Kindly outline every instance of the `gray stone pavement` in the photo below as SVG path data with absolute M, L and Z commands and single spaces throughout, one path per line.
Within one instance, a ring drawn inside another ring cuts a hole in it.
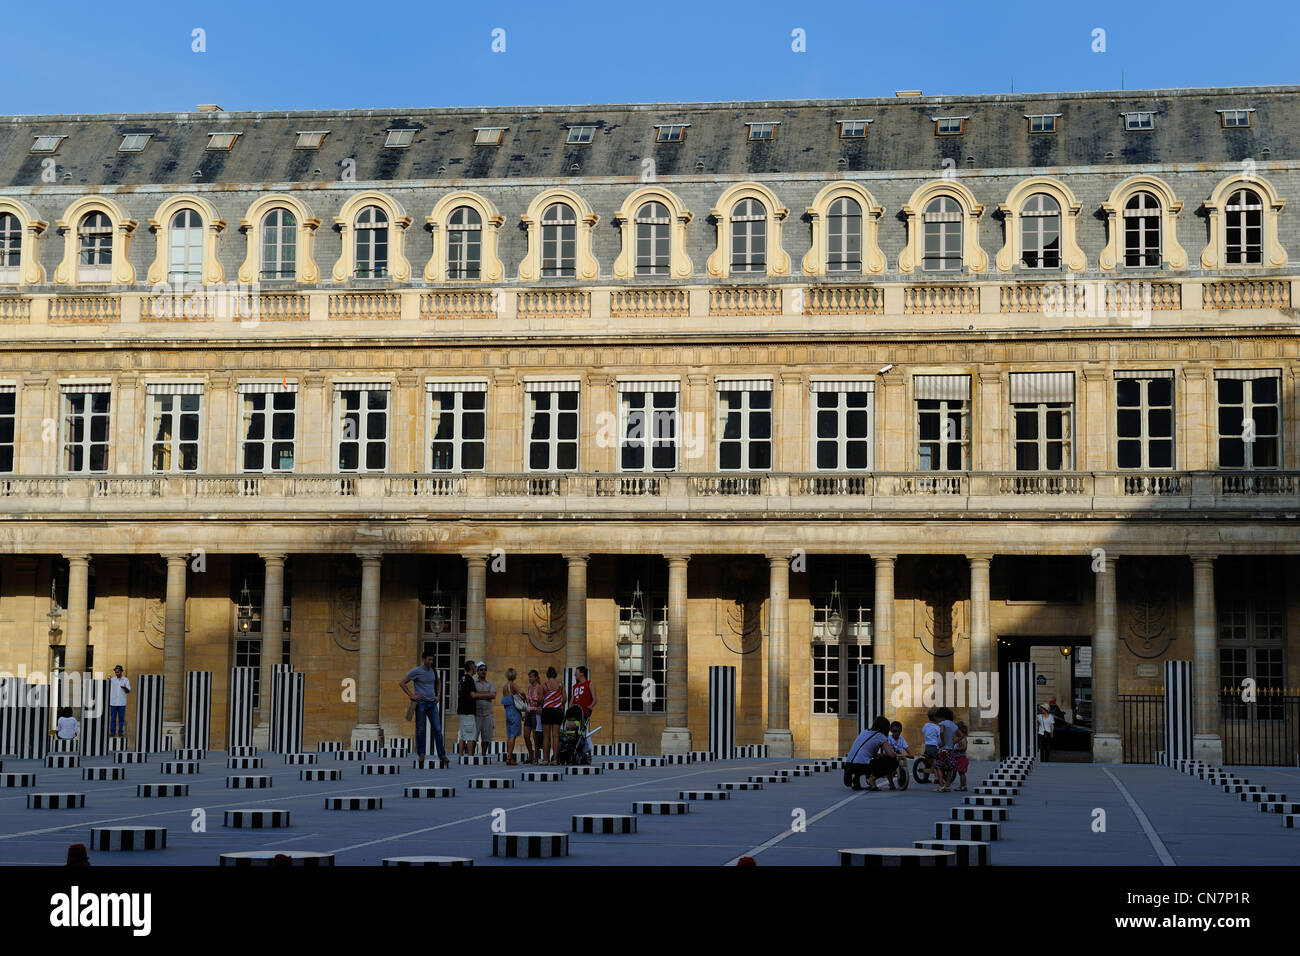
M 947 820 L 965 793 L 938 794 L 914 782 L 908 792 L 856 793 L 845 788 L 837 771 L 766 784 L 763 790 L 734 792 L 729 800 L 692 803 L 690 814 L 637 816 L 638 833 L 627 835 L 570 834 L 570 816 L 579 813 L 632 813 L 633 800 L 676 800 L 680 789 L 716 789 L 717 784 L 796 765 L 800 760 L 743 760 L 608 772 L 598 776 L 567 776 L 559 782 L 522 782 L 525 766 L 453 767 L 447 770 L 416 771 L 408 757 L 399 761 L 398 776 L 362 776 L 358 765 L 321 754 L 318 766 L 343 770 L 342 782 L 301 783 L 298 768 L 269 753 L 262 771 L 226 771 L 224 754 L 211 751 L 197 776 L 165 776 L 158 772 L 159 754 L 143 765 L 125 765 L 125 781 L 83 782 L 80 770 L 46 770 L 37 762 L 4 758 L 4 772 L 36 772 L 36 788 L 0 790 L 0 865 L 61 865 L 70 843 L 89 843 L 90 826 L 147 825 L 168 827 L 168 849 L 156 852 L 90 853 L 94 866 L 215 865 L 221 852 L 283 848 L 335 852 L 337 865 L 377 865 L 385 856 L 440 855 L 473 857 L 476 865 L 723 865 L 742 855 L 754 855 L 759 865 L 838 865 L 838 848 L 911 845 L 916 839 L 933 839 L 935 821 Z M 1265 813 L 1204 781 L 1161 767 L 1048 763 L 1035 766 L 990 851 L 993 865 L 1162 865 L 1162 852 L 1177 865 L 1293 865 L 1300 862 L 1300 830 L 1286 830 L 1277 814 Z M 501 809 L 508 830 L 564 832 L 570 835 L 570 857 L 558 860 L 506 860 L 491 857 L 493 811 Z M 293 826 L 282 830 L 235 830 L 222 826 L 223 809 L 289 809 Z M 1300 770 L 1287 768 L 1235 768 L 1240 775 L 1300 799 Z M 27 792 L 85 792 L 85 809 L 28 810 Z M 326 811 L 325 796 L 383 796 L 384 808 L 376 811 Z M 189 783 L 189 798 L 137 798 L 137 783 Z M 272 789 L 226 790 L 227 773 L 272 774 Z M 455 786 L 453 799 L 405 799 L 404 785 Z M 514 789 L 469 790 L 467 780 L 477 776 L 513 778 Z M 1123 786 L 1149 822 L 1158 850 L 1116 783 Z M 973 763 L 968 781 L 973 789 L 992 765 Z M 196 807 L 206 811 L 206 832 L 191 831 Z M 1094 810 L 1105 810 L 1105 832 L 1093 830 Z M 115 766 L 105 758 L 86 758 L 82 766 Z M 802 817 L 807 829 L 792 833 L 791 824 Z

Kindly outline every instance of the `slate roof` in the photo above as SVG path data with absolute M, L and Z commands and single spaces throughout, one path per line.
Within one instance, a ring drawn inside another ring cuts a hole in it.
M 336 182 L 347 159 L 353 159 L 356 181 L 640 178 L 647 158 L 659 178 L 689 175 L 756 177 L 766 174 L 942 169 L 947 159 L 961 169 L 1218 162 L 1300 160 L 1300 86 L 1006 95 L 714 103 L 382 110 L 27 116 L 0 117 L 0 187 L 40 187 L 46 154 L 30 153 L 36 135 L 65 135 L 54 157 L 58 185 L 109 186 Z M 1126 132 L 1121 112 L 1155 111 L 1154 132 Z M 1057 133 L 1029 135 L 1026 114 L 1060 114 Z M 683 144 L 655 144 L 656 124 L 690 124 Z M 1250 128 L 1223 129 L 1217 110 L 1253 109 Z M 967 116 L 962 136 L 935 136 L 935 116 Z M 866 139 L 840 139 L 838 120 L 871 119 Z M 475 127 L 507 127 L 500 147 L 474 146 Z M 746 122 L 778 122 L 771 142 L 748 142 Z M 597 127 L 591 145 L 566 145 L 566 129 L 574 124 Z M 230 151 L 207 151 L 208 134 L 225 131 L 242 133 Z M 329 130 L 319 150 L 294 149 L 297 132 Z M 388 129 L 416 129 L 409 149 L 384 148 Z M 124 134 L 152 133 L 142 152 L 119 152 Z

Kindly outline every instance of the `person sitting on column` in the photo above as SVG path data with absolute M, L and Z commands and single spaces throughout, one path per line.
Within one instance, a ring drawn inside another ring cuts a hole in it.
M 892 775 L 898 768 L 898 758 L 888 741 L 891 721 L 883 715 L 876 718 L 871 728 L 859 734 L 844 759 L 843 783 L 855 790 L 861 790 L 860 778 L 866 775 L 867 781 L 866 789 L 870 791 L 881 791 L 875 782 L 879 777 Z
M 477 736 L 475 689 L 475 663 L 471 660 L 466 660 L 463 665 L 463 670 L 458 693 L 458 742 L 457 746 L 458 754 L 465 755 L 474 755 Z
M 888 741 L 891 748 L 900 759 L 912 757 L 908 743 L 902 734 L 903 728 L 901 722 L 893 721 L 890 726 Z M 889 779 L 889 786 L 891 790 L 896 789 L 892 774 Z
M 490 753 L 494 730 L 493 708 L 495 697 L 495 685 L 487 678 L 487 663 L 480 660 L 477 665 L 477 675 L 473 695 L 476 711 L 476 727 L 477 739 L 481 742 L 482 754 Z
M 57 735 L 59 739 L 68 740 L 75 739 L 79 732 L 79 726 L 71 707 L 62 707 L 59 711 L 59 716 L 57 722 Z
M 110 720 L 109 735 L 117 737 L 125 737 L 125 715 L 127 696 L 131 690 L 130 682 L 124 675 L 124 671 L 122 665 L 116 665 L 114 669 L 114 676 L 109 679 L 110 690 L 109 701 Z
M 415 705 L 415 731 L 417 755 L 421 765 L 427 760 L 426 737 L 426 719 L 432 723 L 433 741 L 441 766 L 446 767 L 449 763 L 445 753 L 440 712 L 439 676 L 434 667 L 435 658 L 432 653 L 423 656 L 422 666 L 413 667 L 398 684 Z M 414 694 L 408 686 L 414 682 Z

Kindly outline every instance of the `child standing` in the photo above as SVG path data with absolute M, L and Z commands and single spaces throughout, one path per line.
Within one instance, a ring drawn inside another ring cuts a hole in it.
M 929 760 L 939 786 L 935 788 L 935 792 L 940 792 L 942 781 L 937 765 L 942 737 L 942 729 L 938 723 L 938 708 L 931 708 L 927 713 L 927 723 L 923 726 L 924 754 Z
M 952 747 L 955 771 L 960 775 L 960 785 L 954 789 L 960 791 L 967 791 L 966 775 L 969 763 L 966 753 L 969 735 L 967 725 L 962 721 L 957 721 L 957 728 Z

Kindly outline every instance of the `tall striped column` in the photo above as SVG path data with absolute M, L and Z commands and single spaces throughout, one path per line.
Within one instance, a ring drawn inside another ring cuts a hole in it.
M 280 665 L 273 673 L 273 691 L 271 713 L 270 751 L 277 753 L 297 753 L 302 751 L 305 675 Z
M 888 699 L 886 695 L 886 667 L 882 664 L 860 664 L 858 670 L 858 725 L 859 733 L 871 726 L 877 716 L 887 715 Z
M 236 667 L 231 670 L 229 689 L 227 748 L 238 746 L 252 746 L 253 698 L 254 679 L 257 669 L 250 667 Z
M 1035 694 L 1036 665 L 1031 662 L 1015 662 L 1009 664 L 1009 685 L 1007 689 L 1008 711 L 1008 756 L 1036 757 Z
M 19 714 L 19 707 L 25 705 L 25 678 L 14 676 L 0 677 L 0 755 L 13 755 L 17 753 Z
M 716 759 L 731 759 L 735 743 L 736 670 L 734 666 L 709 666 L 709 750 Z
M 110 687 L 108 679 L 91 679 L 83 681 L 82 717 L 80 730 L 81 752 L 82 756 L 103 756 L 109 753 L 109 736 L 110 716 L 109 711 Z
M 665 696 L 665 727 L 661 735 L 661 754 L 688 754 L 691 749 L 688 708 L 689 700 L 688 686 L 689 682 L 688 655 L 689 648 L 687 602 L 689 554 L 668 554 L 668 607 L 665 678 L 667 685 L 656 692 Z
M 1219 689 L 1219 668 L 1215 600 L 1214 555 L 1197 554 L 1191 556 L 1193 568 L 1193 662 L 1194 698 L 1193 757 L 1218 767 L 1223 761 L 1223 747 L 1220 732 Z
M 51 690 L 49 685 L 42 683 L 27 683 L 23 689 L 23 706 L 19 707 L 17 713 L 17 728 L 16 755 L 21 759 L 43 759 L 49 748 L 50 706 Z
M 132 694 L 136 701 L 136 717 L 135 721 L 136 741 L 136 750 L 142 752 L 160 752 L 163 748 L 164 723 L 167 677 L 163 675 L 138 675 Z
M 1178 759 L 1191 759 L 1193 755 L 1193 672 L 1192 663 L 1188 661 L 1173 660 L 1164 662 L 1165 689 L 1163 706 L 1164 728 L 1164 747 L 1166 758 L 1172 766 Z M 1217 707 L 1217 694 L 1214 700 Z
M 185 749 L 210 750 L 211 736 L 211 719 L 212 671 L 189 671 L 186 675 L 185 721 L 183 739 Z

